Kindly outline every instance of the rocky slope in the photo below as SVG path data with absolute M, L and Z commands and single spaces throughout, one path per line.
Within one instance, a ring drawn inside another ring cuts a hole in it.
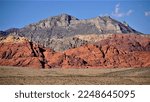
M 135 34 L 114 34 L 110 37 L 106 37 L 105 39 L 101 39 L 100 41 L 95 42 L 92 44 L 87 44 L 76 48 L 72 48 L 65 51 L 59 52 L 55 52 L 54 50 L 40 46 L 31 42 L 25 38 L 23 37 L 19 37 L 9 36 L 5 38 L 2 39 L 0 43 L 0 65 L 9 66 L 33 67 L 36 68 L 112 68 L 133 67 L 150 67 L 150 38 Z
M 60 15 L 51 17 L 40 21 L 36 23 L 30 24 L 20 29 L 13 28 L 8 30 L 2 33 L 4 33 L 14 35 L 27 37 L 29 40 L 35 43 L 37 43 L 55 50 L 56 51 L 63 51 L 72 48 L 87 44 L 88 43 L 83 40 L 85 39 L 75 39 L 77 38 L 80 36 L 90 35 L 88 36 L 95 34 L 96 36 L 100 36 L 103 34 L 108 34 L 135 33 L 139 33 L 139 32 L 133 29 L 126 23 L 122 23 L 116 20 L 115 20 L 108 16 L 100 17 L 100 16 L 93 18 L 89 19 L 85 19 L 81 20 L 77 18 L 67 14 L 62 14 Z
M 113 35 L 112 38 L 109 38 L 96 43 L 91 45 L 88 45 L 73 49 L 67 50 L 66 53 L 68 55 L 74 56 L 78 58 L 84 59 L 85 62 L 87 67 L 99 67 L 103 68 L 108 67 L 106 68 L 123 67 L 146 67 L 150 66 L 150 39 L 145 37 L 141 37 L 140 35 L 130 35 L 132 34 L 126 35 L 122 35 L 116 34 L 118 35 Z
M 0 43 L 0 65 L 16 66 L 20 66 L 25 67 L 23 66 L 30 67 L 34 67 L 39 68 L 37 67 L 42 67 L 42 64 L 40 63 L 40 59 L 42 55 L 38 55 L 41 54 L 40 49 L 40 48 L 27 40 L 25 39 L 27 38 L 19 37 L 8 36 L 7 38 L 3 39 Z

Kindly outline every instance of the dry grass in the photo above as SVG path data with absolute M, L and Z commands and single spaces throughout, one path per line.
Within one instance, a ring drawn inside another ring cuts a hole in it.
M 44 84 L 64 85 L 62 84 L 69 85 L 75 84 L 79 85 L 82 84 L 82 85 L 86 84 L 95 85 L 101 84 L 112 85 L 117 84 L 121 85 L 128 84 L 132 84 L 137 85 L 142 84 L 146 84 L 150 85 L 150 68 L 123 68 L 105 69 L 59 69 L 61 68 L 53 69 L 39 69 L 25 68 L 11 67 L 7 67 L 1 66 L 0 69 L 0 84 L 10 85 L 18 84 L 16 85 L 23 84 L 27 85 L 29 84 L 33 85 L 42 84 L 46 85 Z

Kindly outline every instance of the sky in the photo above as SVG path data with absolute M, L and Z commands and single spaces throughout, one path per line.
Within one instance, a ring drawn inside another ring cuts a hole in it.
M 122 22 L 125 21 L 133 28 L 141 32 L 146 34 L 150 34 L 150 0 L 0 0 L 0 30 L 6 30 L 10 28 L 21 28 L 29 24 L 34 23 L 51 16 L 55 16 L 64 13 L 74 16 L 80 19 L 86 19 L 93 18 L 99 16 L 110 16 L 113 18 Z

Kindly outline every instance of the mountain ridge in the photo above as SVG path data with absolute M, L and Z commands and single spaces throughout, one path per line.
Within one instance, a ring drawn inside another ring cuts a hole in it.
M 36 26 L 38 27 L 37 29 L 44 27 L 46 28 L 52 28 L 53 26 L 53 25 L 57 26 L 68 26 L 70 24 L 77 24 L 81 22 L 82 23 L 89 23 L 93 22 L 92 23 L 96 21 L 93 20 L 97 20 L 100 21 L 100 20 L 102 21 L 98 23 L 105 23 L 104 22 L 106 23 L 107 21 L 111 21 L 109 22 L 114 21 L 111 23 L 115 23 L 122 24 L 119 26 L 129 27 L 130 29 L 127 30 L 126 28 L 126 31 L 118 32 L 119 33 L 141 33 L 133 29 L 127 24 L 124 24 L 114 19 L 109 16 L 101 16 L 103 17 L 99 16 L 95 17 L 86 19 L 79 19 L 75 17 L 65 13 L 63 13 L 61 14 L 56 16 L 52 16 L 36 22 L 34 23 L 29 24 L 21 28 L 13 28 L 3 31 L 4 32 L 11 33 L 16 32 L 20 32 L 18 31 L 26 28 L 31 28 L 31 30 L 35 30 L 37 28 L 33 28 Z M 118 33 L 116 32 L 98 32 L 102 34 L 107 33 Z M 51 22 L 54 23 L 56 24 L 54 24 L 50 24 Z M 96 26 L 99 24 L 95 24 Z M 52 26 L 50 27 L 50 25 L 52 25 Z M 82 33 L 77 33 L 80 34 Z M 99 28 L 98 26 L 97 28 Z M 60 21 L 62 22 L 59 22 Z M 97 23 L 99 22 L 96 22 Z
M 85 36 L 88 35 L 93 35 L 93 34 L 97 35 L 114 34 L 131 34 L 135 33 L 137 34 L 141 34 L 141 33 L 131 28 L 127 23 L 125 24 L 122 23 L 114 19 L 109 16 L 100 17 L 100 16 L 94 18 L 86 19 L 81 19 L 81 20 L 73 16 L 64 13 L 59 15 L 50 17 L 46 19 L 40 20 L 40 21 L 36 23 L 30 24 L 22 28 L 18 29 L 13 28 L 6 31 L 6 35 L 8 35 L 19 36 L 28 38 L 29 40 L 35 43 L 37 43 L 55 50 L 56 51 L 62 51 L 66 50 L 70 48 L 78 47 L 85 44 L 90 43 L 76 36 L 81 35 Z

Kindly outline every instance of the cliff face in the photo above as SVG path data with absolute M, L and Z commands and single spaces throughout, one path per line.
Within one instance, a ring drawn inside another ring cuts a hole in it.
M 61 52 L 56 52 L 51 49 L 43 47 L 28 41 L 26 38 L 18 37 L 10 37 L 3 39 L 0 43 L 0 65 L 13 66 L 29 67 L 40 68 L 54 68 L 58 67 L 65 68 L 102 68 L 131 67 L 150 67 L 150 38 L 145 37 L 140 35 L 130 34 L 114 34 L 114 35 L 105 39 L 96 42 L 92 44 L 88 44 L 75 48 L 69 49 L 65 51 Z

